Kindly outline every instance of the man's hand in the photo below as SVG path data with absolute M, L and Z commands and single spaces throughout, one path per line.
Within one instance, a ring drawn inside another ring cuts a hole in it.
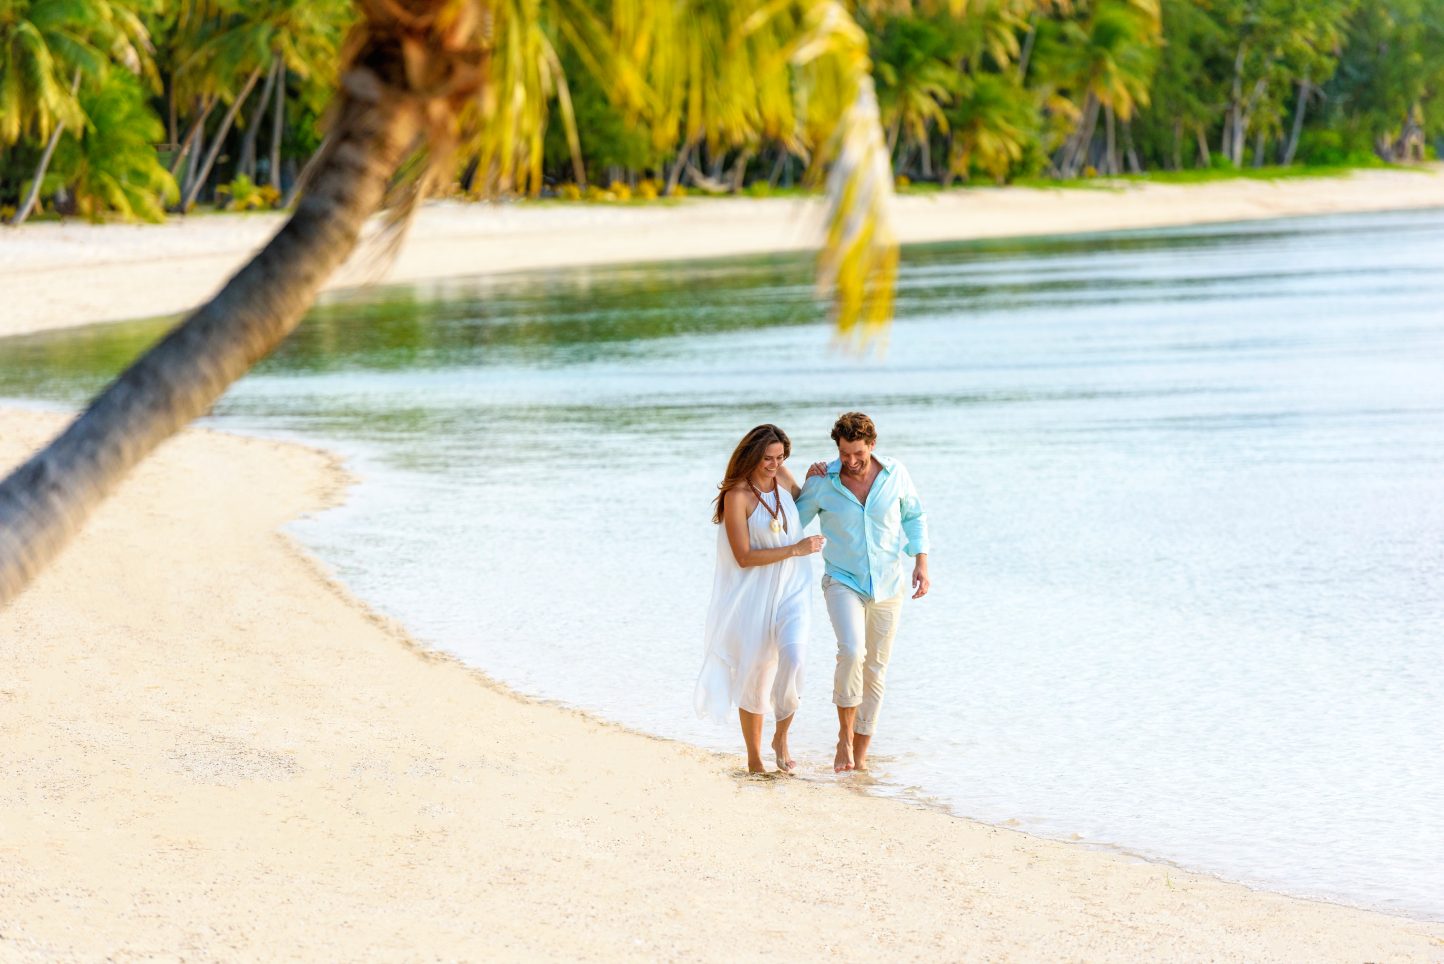
M 917 599 L 927 594 L 930 588 L 930 580 L 928 574 L 927 554 L 920 554 L 915 557 L 915 564 L 912 576 L 912 584 L 915 589 L 912 599 Z
M 814 477 L 820 477 L 826 475 L 827 462 L 815 462 L 810 466 L 805 479 L 810 479 Z

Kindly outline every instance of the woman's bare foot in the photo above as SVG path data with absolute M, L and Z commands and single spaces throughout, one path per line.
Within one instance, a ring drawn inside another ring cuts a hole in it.
M 777 734 L 770 743 L 775 752 L 778 772 L 792 773 L 796 767 L 795 761 L 791 758 L 785 734 Z
M 834 771 L 839 772 L 854 770 L 851 741 L 844 739 L 838 741 L 834 764 Z
M 760 756 L 749 755 L 748 762 L 748 772 L 751 774 L 765 774 L 767 770 Z

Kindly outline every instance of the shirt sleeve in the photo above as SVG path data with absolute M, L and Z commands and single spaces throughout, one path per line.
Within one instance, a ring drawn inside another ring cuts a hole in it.
M 804 529 L 818 515 L 820 508 L 819 503 L 823 485 L 826 481 L 826 476 L 819 476 L 805 480 L 802 490 L 795 502 L 801 526 Z
M 905 553 L 910 556 L 928 553 L 930 549 L 926 514 L 909 473 L 904 470 L 902 480 L 900 499 L 901 523 L 906 538 Z

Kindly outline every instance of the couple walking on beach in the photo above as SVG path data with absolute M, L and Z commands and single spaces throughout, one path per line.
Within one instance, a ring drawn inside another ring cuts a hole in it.
M 760 748 L 766 714 L 777 720 L 772 745 L 778 770 L 788 774 L 797 766 L 788 750 L 788 732 L 800 702 L 805 648 L 811 621 L 811 568 L 805 557 L 821 551 L 825 570 L 821 586 L 838 645 L 833 697 L 839 725 L 834 771 L 865 770 L 883 699 L 886 670 L 907 587 L 903 558 L 913 556 L 912 599 L 923 597 L 929 590 L 927 520 L 910 476 L 901 462 L 874 453 L 878 433 L 872 420 L 860 411 L 840 415 L 831 432 L 839 458 L 812 464 L 801 486 L 784 464 L 792 449 L 789 437 L 774 424 L 759 425 L 744 436 L 731 455 L 715 504 L 713 522 L 719 524 L 716 571 L 706 627 L 706 653 L 695 696 L 698 714 L 724 723 L 737 708 L 751 772 L 765 772 Z M 806 536 L 803 530 L 815 518 L 820 520 L 821 536 Z

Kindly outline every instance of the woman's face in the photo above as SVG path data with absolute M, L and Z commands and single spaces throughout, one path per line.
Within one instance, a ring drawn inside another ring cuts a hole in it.
M 784 445 L 780 442 L 773 442 L 767 446 L 757 470 L 757 474 L 764 480 L 774 479 L 779 469 L 785 460 Z

